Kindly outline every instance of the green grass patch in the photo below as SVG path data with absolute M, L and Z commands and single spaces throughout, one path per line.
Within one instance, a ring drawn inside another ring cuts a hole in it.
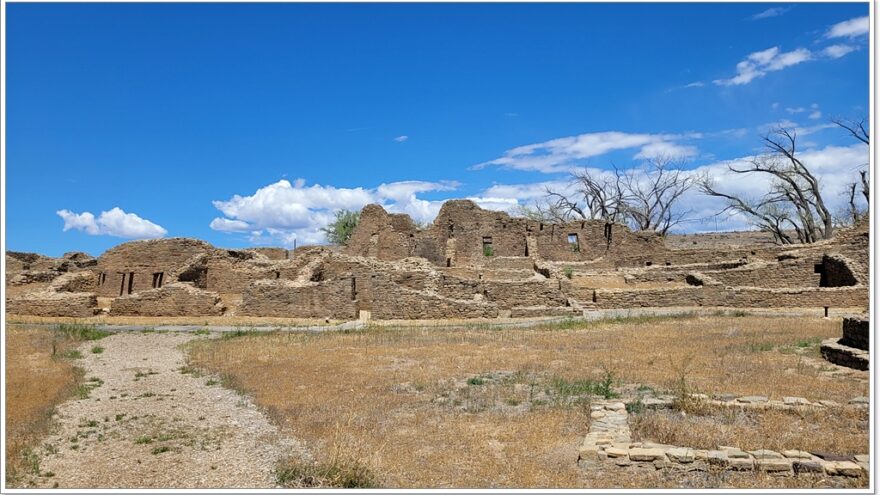
M 276 470 L 276 479 L 279 485 L 288 488 L 379 488 L 379 481 L 376 475 L 366 466 L 362 463 L 357 461 L 344 461 L 337 458 L 332 461 L 325 463 L 288 462 Z
M 104 352 L 104 348 L 100 346 L 94 346 L 93 348 L 92 346 L 91 352 L 94 354 L 100 354 Z
M 99 330 L 96 326 L 92 325 L 74 324 L 60 324 L 55 326 L 54 331 L 68 338 L 81 341 L 88 341 L 99 340 L 112 334 L 111 332 L 103 330 Z

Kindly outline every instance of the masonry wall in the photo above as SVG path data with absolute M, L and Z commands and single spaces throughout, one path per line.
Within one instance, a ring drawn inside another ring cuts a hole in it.
M 824 306 L 840 308 L 866 307 L 868 303 L 868 293 L 864 287 L 808 288 L 769 289 L 761 288 L 735 288 L 719 286 L 691 286 L 687 287 L 651 289 L 596 289 L 595 294 L 595 304 L 600 308 L 674 307 L 707 306 L 750 308 L 797 307 L 802 308 L 820 308 Z
M 223 308 L 218 293 L 203 290 L 186 283 L 175 282 L 165 285 L 161 288 L 143 290 L 138 293 L 115 298 L 112 302 L 110 314 L 114 316 L 206 316 L 219 315 L 223 313 Z
M 415 290 L 400 286 L 388 278 L 380 275 L 370 277 L 369 282 L 372 299 L 367 305 L 364 301 L 359 301 L 359 308 L 371 311 L 372 318 L 381 319 L 444 319 L 493 318 L 498 316 L 498 309 L 496 305 L 473 300 L 461 300 L 449 298 L 431 292 Z
M 56 292 L 47 290 L 30 292 L 21 296 L 6 299 L 6 310 L 8 314 L 53 317 L 89 317 L 94 316 L 97 310 L 97 296 L 93 293 Z
M 342 279 L 328 280 L 301 285 L 287 280 L 265 280 L 256 282 L 248 286 L 242 296 L 242 303 L 238 310 L 239 315 L 299 318 L 327 318 L 349 320 L 357 317 L 357 307 L 354 299 L 351 277 Z
M 113 297 L 128 294 L 130 286 L 132 293 L 154 288 L 154 274 L 162 273 L 163 285 L 177 281 L 177 276 L 187 265 L 189 260 L 200 255 L 208 255 L 213 251 L 213 247 L 203 241 L 185 238 L 161 239 L 126 242 L 108 250 L 98 258 L 97 273 L 102 274 L 97 290 L 98 296 Z

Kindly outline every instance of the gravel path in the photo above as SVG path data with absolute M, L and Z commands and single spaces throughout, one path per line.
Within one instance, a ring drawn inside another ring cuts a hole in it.
M 250 400 L 220 385 L 216 377 L 199 376 L 185 367 L 185 356 L 178 346 L 198 337 L 184 333 L 151 334 L 123 333 L 81 345 L 82 358 L 77 364 L 85 369 L 85 383 L 90 389 L 86 398 L 73 399 L 60 405 L 56 413 L 58 426 L 39 448 L 41 475 L 30 480 L 37 487 L 89 488 L 262 488 L 275 486 L 273 470 L 278 459 L 290 456 L 307 456 L 304 448 L 296 441 L 285 437 Z M 93 346 L 103 347 L 103 353 L 92 353 Z

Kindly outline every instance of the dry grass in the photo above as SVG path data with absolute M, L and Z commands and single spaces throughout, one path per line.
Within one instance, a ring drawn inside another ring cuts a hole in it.
M 48 317 L 13 315 L 6 315 L 6 323 L 25 324 L 55 324 L 59 323 L 93 325 L 101 324 L 118 325 L 142 325 L 147 326 L 170 325 L 199 325 L 240 326 L 244 327 L 251 326 L 285 327 L 290 326 L 316 326 L 339 323 L 339 321 L 332 320 L 328 322 L 322 319 L 284 318 L 235 316 L 166 317 L 112 316 L 101 315 L 87 318 Z
M 38 457 L 32 452 L 49 430 L 54 406 L 75 392 L 78 383 L 81 379 L 81 375 L 70 360 L 61 357 L 73 349 L 79 342 L 76 338 L 45 329 L 28 329 L 6 328 L 6 401 L 6 457 L 7 481 L 14 482 L 23 473 L 39 471 Z
M 747 409 L 704 406 L 693 408 L 685 415 L 678 411 L 665 410 L 649 411 L 631 416 L 630 422 L 635 439 L 703 449 L 714 449 L 722 445 L 734 446 L 748 450 L 767 449 L 779 451 L 787 449 L 855 455 L 869 453 L 869 410 L 862 408 L 857 409 L 851 408 L 839 409 L 832 412 L 817 410 L 792 411 L 774 410 L 759 411 Z
M 815 353 L 813 342 L 839 334 L 840 321 L 808 318 L 691 317 L 683 318 L 642 318 L 618 322 L 556 324 L 534 329 L 500 329 L 374 328 L 364 331 L 320 334 L 284 333 L 200 341 L 189 350 L 193 364 L 225 375 L 228 384 L 253 395 L 291 434 L 307 442 L 320 462 L 340 459 L 368 468 L 384 487 L 485 487 L 668 486 L 755 486 L 751 480 L 721 475 L 700 481 L 687 474 L 661 483 L 656 474 L 633 474 L 631 481 L 581 470 L 574 463 L 589 421 L 583 401 L 560 399 L 583 384 L 596 384 L 608 369 L 622 382 L 662 390 L 672 389 L 684 378 L 695 391 L 790 396 L 843 401 L 868 393 L 867 384 L 821 374 L 816 368 L 804 365 L 796 350 Z

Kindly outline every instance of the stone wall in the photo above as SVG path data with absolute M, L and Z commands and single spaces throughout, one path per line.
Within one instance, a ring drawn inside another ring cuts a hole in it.
M 159 283 L 160 275 L 162 285 L 177 281 L 177 276 L 194 256 L 210 254 L 214 248 L 209 244 L 199 240 L 184 238 L 168 238 L 127 242 L 110 249 L 99 257 L 97 267 L 100 277 L 97 291 L 99 296 L 114 297 L 155 288 Z
M 843 336 L 839 343 L 844 345 L 868 351 L 870 347 L 870 322 L 867 316 L 862 317 L 852 317 L 844 318 L 842 328 L 843 332 Z
M 777 289 L 712 286 L 690 286 L 688 287 L 648 289 L 597 289 L 594 293 L 594 301 L 599 308 L 675 307 L 703 306 L 745 308 L 770 308 L 777 307 L 820 308 L 826 306 L 837 308 L 852 308 L 863 307 L 868 304 L 868 291 L 861 287 L 815 288 L 783 288 Z
M 190 284 L 181 282 L 172 282 L 160 288 L 143 290 L 135 294 L 115 298 L 112 302 L 110 314 L 114 316 L 209 316 L 222 314 L 224 310 L 217 293 L 208 291 L 194 287 Z
M 89 317 L 94 316 L 97 310 L 97 296 L 93 293 L 67 292 L 57 292 L 48 290 L 25 293 L 19 296 L 6 298 L 6 310 L 8 314 L 53 317 Z
M 241 315 L 276 317 L 305 318 L 326 318 L 348 320 L 357 318 L 357 306 L 353 294 L 352 278 L 342 278 L 334 280 L 301 284 L 286 280 L 263 280 L 250 284 L 245 290 L 242 296 L 242 303 L 237 313 Z

